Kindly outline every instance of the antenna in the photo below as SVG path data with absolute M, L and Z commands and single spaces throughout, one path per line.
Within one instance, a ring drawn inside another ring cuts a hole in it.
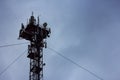
M 38 26 L 39 24 L 39 15 L 38 17 Z
M 34 13 L 33 12 L 32 10 L 32 17 Z
M 44 44 L 44 40 L 47 38 L 50 33 L 49 30 L 45 29 L 40 26 L 39 25 L 39 15 L 38 18 L 38 24 L 34 24 L 28 23 L 24 30 L 22 28 L 20 31 L 19 37 L 26 40 L 30 41 L 30 44 L 28 46 L 28 54 L 27 56 L 30 60 L 30 69 L 29 76 L 29 80 L 43 80 L 43 67 L 45 64 L 43 61 L 43 48 L 46 48 L 47 46 L 47 44 Z M 33 15 L 33 11 L 32 14 L 30 21 L 33 22 L 33 20 L 36 20 Z M 23 28 L 23 23 L 22 26 Z

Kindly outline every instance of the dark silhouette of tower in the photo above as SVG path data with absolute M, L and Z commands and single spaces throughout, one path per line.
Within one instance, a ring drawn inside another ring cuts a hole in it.
M 25 27 L 22 23 L 21 25 L 21 29 L 19 33 L 19 39 L 22 39 L 20 38 L 30 41 L 30 45 L 28 45 L 28 53 L 27 57 L 30 58 L 30 67 L 29 80 L 43 80 L 43 66 L 46 64 L 44 63 L 43 62 L 43 48 L 47 48 L 47 44 L 46 41 L 47 37 L 51 37 L 50 36 L 51 31 L 50 28 L 47 28 L 47 24 L 46 22 L 41 25 L 39 23 L 39 16 L 38 19 L 37 23 L 36 20 L 33 15 L 33 12 L 32 15 L 29 20 L 29 21 Z

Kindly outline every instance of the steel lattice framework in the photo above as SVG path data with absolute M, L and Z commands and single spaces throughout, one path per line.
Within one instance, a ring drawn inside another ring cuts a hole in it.
M 47 47 L 46 40 L 47 37 L 51 37 L 49 36 L 51 32 L 50 28 L 47 28 L 47 24 L 46 22 L 41 25 L 39 23 L 39 18 L 38 16 L 38 21 L 37 23 L 35 18 L 34 17 L 32 12 L 32 15 L 29 20 L 29 24 L 28 22 L 26 26 L 25 27 L 22 23 L 21 25 L 21 29 L 19 35 L 19 39 L 22 39 L 20 38 L 30 41 L 30 45 L 28 45 L 28 53 L 27 57 L 30 58 L 30 67 L 29 80 L 43 80 L 43 66 L 46 64 L 44 63 L 43 62 L 43 50 L 44 46 L 45 48 Z

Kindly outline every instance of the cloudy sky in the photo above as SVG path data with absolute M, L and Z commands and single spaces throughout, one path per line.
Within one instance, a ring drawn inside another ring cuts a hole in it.
M 120 4 L 119 6 L 120 2 L 119 0 L 0 0 L 0 45 L 19 43 L 24 42 L 28 42 L 24 40 L 18 40 L 19 31 L 21 27 L 21 23 L 27 24 L 27 19 L 31 16 L 32 10 L 34 13 L 34 17 L 40 16 L 40 23 L 47 22 L 49 27 L 52 29 L 52 33 L 50 38 L 47 40 L 48 44 L 48 46 L 54 49 L 75 62 L 80 65 L 94 73 L 105 80 L 120 80 L 120 63 L 119 65 L 120 57 Z M 56 53 L 49 49 L 44 49 L 44 63 L 45 61 L 46 65 L 44 68 L 44 80 L 100 80 L 86 71 L 73 64 L 69 61 L 56 54 Z M 27 44 L 22 45 L 9 47 L 0 48 L 0 73 L 13 61 L 21 54 L 23 53 L 24 55 L 8 68 L 4 73 L 0 75 L 0 80 L 29 80 L 29 60 L 27 57 L 27 50 L 24 54 L 23 52 L 28 49 L 27 48 Z

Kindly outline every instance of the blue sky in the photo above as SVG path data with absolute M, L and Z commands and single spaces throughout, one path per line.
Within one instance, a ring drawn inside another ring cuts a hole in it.
M 120 58 L 120 22 L 120 11 L 119 7 L 120 1 L 118 0 L 9 0 L 1 0 L 0 3 L 0 45 L 17 43 L 26 42 L 25 40 L 17 40 L 21 26 L 21 23 L 27 24 L 27 20 L 31 15 L 32 11 L 34 12 L 34 16 L 37 18 L 38 14 L 40 17 L 40 23 L 47 22 L 49 27 L 52 29 L 52 33 L 50 38 L 46 41 L 48 41 L 48 46 L 56 50 L 61 53 L 65 56 L 71 59 L 80 65 L 91 71 L 99 76 L 105 80 L 120 80 L 120 66 L 119 62 Z M 48 49 L 44 49 L 44 63 L 45 61 L 46 65 L 44 68 L 44 80 L 99 80 L 94 76 L 90 74 L 84 70 L 79 68 L 70 62 L 61 57 L 52 51 Z M 28 80 L 29 78 L 29 60 L 27 57 L 27 50 L 22 57 L 17 61 L 6 71 L 1 75 L 0 76 L 0 80 Z M 0 48 L 0 72 L 2 72 L 7 65 L 13 61 L 13 60 L 27 49 L 27 44 L 23 45 L 15 46 L 14 47 Z

